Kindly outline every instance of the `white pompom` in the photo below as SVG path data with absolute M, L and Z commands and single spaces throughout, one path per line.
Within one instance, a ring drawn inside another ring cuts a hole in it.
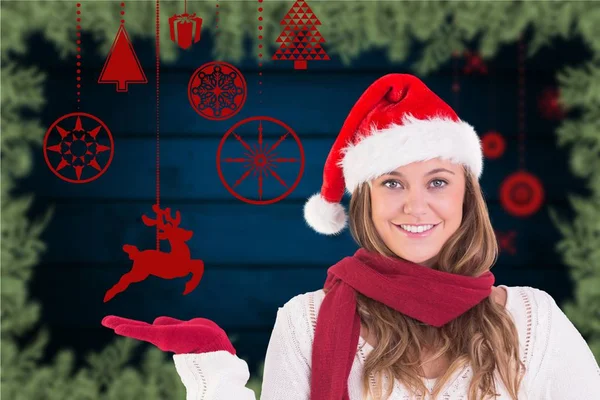
M 319 233 L 327 235 L 333 235 L 339 233 L 346 227 L 347 221 L 347 217 L 343 205 L 339 203 L 332 203 L 327 201 L 318 193 L 309 198 L 304 207 L 304 217 L 309 226 Z

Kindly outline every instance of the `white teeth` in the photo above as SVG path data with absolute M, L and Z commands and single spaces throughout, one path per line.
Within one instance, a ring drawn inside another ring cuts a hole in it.
M 414 233 L 422 233 L 422 232 L 430 230 L 434 225 L 424 225 L 420 226 L 404 225 L 399 225 L 405 230 Z

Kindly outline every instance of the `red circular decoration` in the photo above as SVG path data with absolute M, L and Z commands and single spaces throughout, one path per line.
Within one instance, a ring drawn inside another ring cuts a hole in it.
M 90 114 L 81 112 L 75 112 L 63 116 L 58 119 L 50 126 L 45 135 L 43 143 L 44 157 L 49 168 L 58 177 L 70 183 L 85 183 L 93 181 L 105 173 L 113 159 L 114 151 L 114 144 L 112 134 L 105 124 L 98 118 Z
M 482 138 L 482 144 L 484 156 L 489 159 L 496 159 L 502 156 L 506 148 L 506 144 L 503 136 L 497 132 L 492 131 L 485 134 Z
M 196 112 L 203 117 L 212 120 L 223 120 L 231 117 L 237 114 L 241 109 L 246 101 L 247 93 L 247 87 L 245 79 L 242 74 L 237 68 L 230 64 L 225 62 L 209 62 L 198 68 L 192 75 L 188 84 L 188 96 L 190 103 Z
M 265 205 L 275 203 L 285 198 L 296 188 L 303 174 L 305 163 L 304 151 L 300 140 L 296 133 L 286 124 L 274 118 L 262 116 L 248 118 L 238 122 L 227 131 L 220 142 L 217 152 L 217 170 L 222 183 L 231 194 L 238 199 L 247 203 L 257 205 Z M 236 192 L 234 188 L 247 178 L 251 173 L 258 178 L 258 194 L 259 200 L 250 199 Z M 289 187 L 273 168 L 278 163 L 299 163 L 299 170 L 293 183 Z M 287 158 L 277 157 L 273 151 L 291 135 L 298 146 L 300 158 Z M 271 177 L 288 190 L 273 199 L 262 199 L 264 177 Z M 221 164 L 225 162 L 245 164 L 245 172 L 240 173 L 239 177 L 233 185 L 229 185 L 224 176 Z M 284 128 L 285 132 L 270 146 L 265 144 L 262 137 L 263 127 L 263 122 L 269 122 Z M 244 157 L 226 158 L 222 159 L 222 152 L 224 144 L 230 136 L 240 143 L 240 153 L 244 153 Z M 240 127 L 256 121 L 258 122 L 254 138 L 257 138 L 258 145 L 250 146 L 247 140 L 243 139 L 238 132 Z
M 501 185 L 500 192 L 500 197 L 501 203 L 507 212 L 513 216 L 522 217 L 531 215 L 538 211 L 544 200 L 544 190 L 541 182 L 536 176 L 523 171 L 511 174 Z

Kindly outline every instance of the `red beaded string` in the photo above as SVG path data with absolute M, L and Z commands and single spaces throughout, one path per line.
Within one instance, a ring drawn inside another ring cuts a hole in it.
M 156 59 L 156 204 L 160 209 L 160 117 L 159 107 L 160 91 L 160 81 L 159 77 L 160 71 L 160 0 L 156 0 L 156 25 L 155 44 L 156 49 L 155 53 Z M 160 251 L 159 229 L 157 225 L 156 238 L 156 249 Z
M 519 77 L 518 84 L 518 94 L 519 98 L 518 105 L 518 131 L 519 167 L 524 170 L 525 166 L 525 146 L 526 106 L 525 102 L 526 98 L 525 65 L 525 44 L 522 36 L 520 36 L 518 44 L 518 73 Z
M 262 104 L 262 99 L 260 96 L 262 93 L 262 56 L 263 58 L 262 50 L 263 46 L 262 42 L 263 36 L 262 34 L 263 26 L 261 25 L 263 20 L 262 14 L 263 8 L 259 6 L 258 11 L 259 15 L 258 17 L 259 25 L 258 27 L 259 33 L 258 37 L 259 41 L 258 47 L 259 51 L 259 73 L 258 71 L 259 77 L 259 85 L 260 87 L 258 93 L 259 95 L 259 103 Z M 264 0 L 258 0 L 259 5 L 262 4 Z
M 76 42 L 77 46 L 76 51 L 77 52 L 76 57 L 77 61 L 76 62 L 76 78 L 77 84 L 76 82 L 77 93 L 76 91 L 77 99 L 77 109 L 80 110 L 81 80 L 81 19 L 81 12 L 80 7 L 81 9 L 81 3 L 77 3 L 76 6 L 77 10 L 76 11 L 77 16 L 76 19 L 77 24 L 76 27 L 76 35 L 77 37 Z

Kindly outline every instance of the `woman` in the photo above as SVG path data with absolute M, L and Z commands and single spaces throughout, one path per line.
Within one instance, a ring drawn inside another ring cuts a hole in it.
M 484 166 L 479 138 L 472 127 L 459 119 L 453 110 L 413 75 L 389 74 L 375 81 L 354 105 L 326 161 L 321 192 L 311 197 L 304 208 L 306 222 L 319 233 L 336 234 L 347 226 L 347 217 L 340 202 L 346 190 L 352 194 L 349 215 L 350 231 L 361 249 L 331 267 L 323 289 L 294 297 L 279 310 L 266 355 L 261 400 L 442 399 L 485 399 L 588 400 L 600 398 L 600 369 L 584 339 L 547 292 L 529 287 L 494 287 L 494 277 L 490 271 L 497 257 L 497 243 L 478 181 Z M 255 400 L 254 392 L 244 387 L 250 377 L 246 363 L 238 358 L 225 333 L 213 322 L 200 318 L 185 322 L 162 316 L 151 324 L 110 316 L 102 322 L 118 334 L 148 341 L 165 351 L 175 352 L 174 362 L 191 399 Z

